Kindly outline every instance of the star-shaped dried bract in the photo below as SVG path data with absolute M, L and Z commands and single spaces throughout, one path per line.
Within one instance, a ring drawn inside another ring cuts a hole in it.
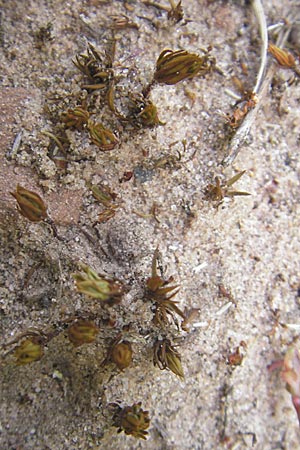
M 157 271 L 158 249 L 156 249 L 153 257 L 152 266 L 152 275 L 147 281 L 146 288 L 147 286 L 147 297 L 155 303 L 155 311 L 154 322 L 162 326 L 169 324 L 169 315 L 174 321 L 174 314 L 178 314 L 181 318 L 185 319 L 184 313 L 178 308 L 177 304 L 178 303 L 171 299 L 178 293 L 178 285 L 169 286 L 170 282 L 172 282 L 172 277 L 167 280 L 165 280 L 158 275 Z
M 124 431 L 126 435 L 130 435 L 138 438 L 146 440 L 148 432 L 146 431 L 149 427 L 150 423 L 149 412 L 143 410 L 141 406 L 141 402 L 135 403 L 132 406 L 118 407 L 118 410 L 114 416 L 114 426 L 118 427 L 118 433 Z
M 110 82 L 113 78 L 113 74 L 112 63 L 113 65 L 112 57 L 107 54 L 106 53 L 105 58 L 97 51 L 93 45 L 89 43 L 86 54 L 82 54 L 76 55 L 75 60 L 73 60 L 74 65 L 89 79 L 90 83 L 82 86 L 83 88 L 88 89 L 94 90 L 98 89 L 102 89 L 108 86 Z
M 232 185 L 238 181 L 242 177 L 246 171 L 245 170 L 238 173 L 227 181 L 225 180 L 222 184 L 219 177 L 215 177 L 215 184 L 209 184 L 206 189 L 205 193 L 206 199 L 214 201 L 212 202 L 217 202 L 217 206 L 222 203 L 225 197 L 246 196 L 252 195 L 250 193 L 242 191 L 231 190 Z

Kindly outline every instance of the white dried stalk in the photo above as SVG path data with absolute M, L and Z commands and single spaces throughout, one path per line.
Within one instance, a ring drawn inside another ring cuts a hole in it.
M 268 38 L 267 24 L 261 0 L 252 0 L 252 6 L 258 22 L 262 42 L 261 49 L 261 60 L 255 86 L 253 90 L 254 94 L 258 94 L 265 72 L 266 64 L 267 60 Z M 263 96 L 261 94 L 258 98 L 258 102 L 256 107 L 249 111 L 241 125 L 237 130 L 228 147 L 227 155 L 224 159 L 222 163 L 225 166 L 232 164 L 239 152 L 240 148 L 245 141 L 248 135 L 257 112 L 260 98 Z

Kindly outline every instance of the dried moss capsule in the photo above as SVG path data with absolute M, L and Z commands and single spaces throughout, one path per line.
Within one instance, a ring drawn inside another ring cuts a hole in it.
M 296 62 L 294 56 L 290 53 L 285 50 L 282 49 L 271 43 L 270 43 L 268 47 L 268 50 L 276 60 L 279 65 L 286 68 L 295 68 L 296 64 Z
M 114 418 L 114 422 L 115 426 L 119 427 L 118 432 L 124 431 L 126 435 L 131 435 L 137 438 L 143 439 L 145 440 L 148 433 L 146 430 L 149 428 L 150 423 L 149 412 L 145 411 L 141 408 L 141 402 L 133 404 L 132 406 L 126 406 L 123 408 L 119 408 L 119 411 L 115 414 Z
M 109 151 L 114 149 L 119 142 L 117 138 L 114 134 L 114 133 L 107 129 L 100 123 L 94 123 L 90 121 L 88 123 L 88 129 L 91 139 L 92 143 L 99 147 L 102 151 Z
M 171 344 L 169 340 L 165 339 L 161 340 L 157 340 L 153 348 L 153 362 L 155 366 L 157 365 L 162 370 L 171 370 L 173 373 L 181 378 L 184 378 L 184 374 L 183 369 L 181 363 L 181 357 L 179 353 Z
M 43 347 L 41 343 L 40 338 L 36 337 L 32 337 L 25 340 L 17 347 L 14 353 L 16 360 L 17 365 L 23 365 L 40 360 L 44 353 Z
M 124 292 L 124 288 L 119 281 L 107 279 L 98 275 L 94 270 L 87 266 L 83 266 L 83 273 L 72 274 L 76 282 L 76 287 L 79 292 L 88 296 L 99 300 L 111 306 L 111 305 L 119 303 Z
M 132 360 L 132 348 L 130 343 L 126 341 L 122 341 L 124 342 L 120 342 L 113 346 L 110 357 L 111 359 L 116 365 L 120 370 L 124 370 L 126 368 L 131 364 Z
M 94 342 L 99 331 L 98 327 L 92 321 L 84 320 L 79 320 L 68 328 L 68 335 L 69 339 L 76 347 L 85 344 L 93 343 Z
M 26 218 L 32 222 L 39 222 L 46 219 L 48 217 L 47 212 L 47 207 L 41 197 L 36 193 L 31 191 L 24 188 L 18 184 L 15 192 L 11 193 L 15 198 L 17 200 L 19 212 Z
M 192 78 L 198 74 L 202 70 L 206 60 L 206 56 L 202 57 L 184 50 L 173 51 L 166 48 L 160 55 L 156 64 L 156 70 L 154 74 L 154 80 L 162 84 L 172 85 L 186 79 Z

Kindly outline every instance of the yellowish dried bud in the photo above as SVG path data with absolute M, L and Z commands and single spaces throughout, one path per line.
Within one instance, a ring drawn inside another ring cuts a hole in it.
M 140 438 L 145 440 L 148 433 L 146 430 L 149 428 L 150 423 L 149 412 L 142 410 L 141 406 L 141 402 L 132 405 L 121 408 L 119 412 L 115 415 L 115 426 L 119 427 L 118 432 L 124 431 L 126 435 L 131 435 L 137 438 Z
M 172 85 L 186 79 L 192 78 L 198 74 L 203 68 L 204 63 L 206 62 L 206 58 L 183 50 L 174 51 L 167 49 L 160 54 L 156 64 L 156 70 L 154 74 L 154 79 L 159 83 L 170 85 Z
M 111 306 L 111 305 L 119 303 L 124 292 L 124 289 L 120 282 L 114 280 L 110 280 L 105 278 L 98 275 L 94 270 L 87 266 L 83 266 L 83 273 L 72 274 L 76 282 L 76 287 L 79 292 L 93 298 L 97 299 L 106 303 Z
M 76 108 L 67 111 L 64 116 L 63 121 L 66 126 L 71 128 L 73 127 L 80 130 L 84 127 L 83 126 L 87 124 L 90 116 L 89 112 L 85 109 L 81 107 L 74 107 Z
M 171 370 L 173 373 L 181 378 L 184 378 L 184 374 L 183 369 L 181 363 L 181 357 L 179 353 L 171 344 L 169 340 L 165 339 L 166 340 L 159 340 L 155 343 L 154 348 L 154 357 L 153 359 L 154 365 L 158 365 L 161 370 Z
M 296 62 L 294 56 L 290 53 L 285 50 L 281 49 L 275 45 L 271 43 L 270 43 L 268 47 L 268 50 L 276 60 L 280 66 L 287 68 L 295 68 L 296 64 Z
M 68 328 L 68 335 L 69 339 L 75 347 L 85 344 L 93 343 L 94 342 L 99 331 L 98 327 L 91 321 L 85 320 L 79 320 Z
M 129 107 L 130 111 L 130 115 L 128 118 L 132 124 L 138 127 L 153 127 L 157 125 L 161 125 L 165 124 L 159 120 L 156 106 L 149 100 L 145 99 L 144 95 L 131 95 L 130 100 L 130 105 Z
M 16 362 L 18 365 L 22 365 L 30 363 L 41 359 L 44 353 L 39 337 L 33 337 L 25 340 L 17 347 L 14 353 L 14 357 L 16 358 Z
M 110 208 L 113 204 L 117 196 L 118 195 L 112 192 L 111 192 L 109 188 L 104 186 L 100 186 L 96 185 L 88 184 L 88 187 L 91 189 L 92 193 L 96 200 L 98 200 L 103 205 L 108 208 Z
M 100 123 L 96 123 L 96 124 L 90 121 L 88 123 L 88 130 L 93 144 L 94 144 L 99 147 L 102 151 L 109 151 L 114 149 L 119 142 L 117 138 L 114 134 L 114 133 L 107 129 Z
M 150 102 L 139 114 L 137 114 L 136 118 L 136 122 L 142 126 L 145 127 L 152 127 L 158 125 L 163 125 L 163 122 L 160 121 L 158 115 L 157 109 L 155 105 L 154 104 Z
M 132 360 L 132 348 L 130 343 L 126 341 L 123 341 L 113 346 L 111 353 L 111 359 L 116 365 L 120 370 L 122 370 L 126 368 L 131 364 Z
M 47 208 L 44 202 L 41 197 L 37 194 L 24 188 L 18 184 L 15 192 L 11 193 L 15 198 L 17 200 L 19 212 L 26 218 L 32 222 L 40 222 L 48 217 L 47 212 Z

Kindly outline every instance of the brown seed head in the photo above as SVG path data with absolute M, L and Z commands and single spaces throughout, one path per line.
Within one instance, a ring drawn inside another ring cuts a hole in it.
M 131 364 L 132 360 L 132 347 L 130 343 L 126 341 L 123 341 L 113 346 L 111 353 L 111 359 L 117 366 L 120 370 L 122 370 L 126 368 Z
M 39 222 L 46 219 L 48 217 L 47 212 L 47 208 L 44 202 L 41 197 L 37 194 L 24 188 L 18 184 L 15 192 L 11 193 L 15 198 L 17 200 L 19 212 L 26 218 L 32 222 Z
M 159 83 L 170 85 L 175 84 L 183 80 L 195 77 L 201 70 L 205 62 L 205 57 L 201 57 L 195 54 L 182 50 L 174 51 L 167 49 L 160 54 L 156 64 L 156 70 L 154 74 L 154 79 Z
M 98 327 L 92 321 L 84 320 L 79 320 L 68 328 L 68 335 L 69 339 L 76 347 L 85 344 L 92 343 L 94 342 L 99 331 Z
M 118 432 L 124 431 L 126 435 L 131 435 L 137 438 L 146 439 L 148 432 L 146 431 L 149 427 L 150 423 L 149 412 L 145 411 L 141 408 L 141 402 L 132 405 L 121 408 L 115 416 L 115 426 L 119 427 Z
M 157 108 L 150 100 L 145 100 L 145 98 L 141 96 L 131 96 L 130 115 L 131 116 L 129 119 L 132 124 L 138 127 L 153 127 L 159 125 L 165 125 L 159 119 L 158 115 Z

